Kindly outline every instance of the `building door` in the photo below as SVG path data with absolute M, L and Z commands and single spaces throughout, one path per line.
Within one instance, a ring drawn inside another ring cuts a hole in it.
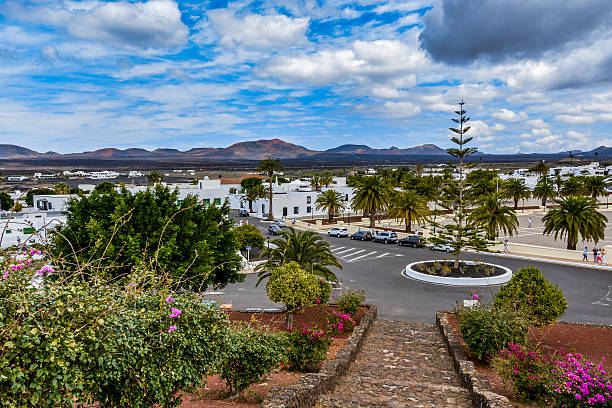
M 283 217 L 286 217 L 288 215 L 288 211 L 287 207 L 283 207 Z

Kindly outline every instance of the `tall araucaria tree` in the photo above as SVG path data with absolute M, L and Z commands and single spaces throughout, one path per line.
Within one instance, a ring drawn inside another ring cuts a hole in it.
M 455 257 L 454 267 L 458 269 L 460 253 L 464 249 L 470 248 L 478 250 L 486 250 L 487 244 L 484 235 L 485 231 L 482 227 L 468 222 L 468 213 L 467 208 L 471 204 L 465 194 L 466 186 L 465 174 L 467 168 L 473 167 L 475 163 L 471 163 L 466 160 L 478 151 L 475 147 L 465 147 L 473 138 L 464 136 L 471 128 L 465 124 L 471 119 L 465 116 L 466 112 L 463 108 L 463 99 L 459 104 L 459 110 L 455 111 L 459 118 L 451 118 L 458 126 L 449 129 L 455 134 L 450 139 L 457 147 L 447 149 L 448 154 L 456 158 L 457 162 L 449 164 L 458 171 L 458 180 L 450 178 L 443 189 L 438 205 L 444 209 L 450 211 L 451 222 L 444 224 L 435 223 L 437 231 L 431 240 L 437 244 L 449 244 L 453 249 L 452 253 Z
M 258 170 L 259 171 L 267 174 L 269 183 L 269 208 L 267 220 L 271 221 L 274 219 L 273 214 L 273 190 L 272 185 L 273 177 L 275 172 L 279 172 L 283 170 L 283 168 L 279 160 L 270 157 L 263 160 L 259 163 Z

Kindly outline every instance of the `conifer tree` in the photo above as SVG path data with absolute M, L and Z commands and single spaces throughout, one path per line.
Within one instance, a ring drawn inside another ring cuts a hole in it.
M 468 161 L 469 157 L 479 151 L 474 147 L 465 147 L 474 138 L 463 136 L 472 128 L 466 125 L 470 118 L 465 116 L 466 112 L 463 108 L 463 99 L 459 104 L 459 109 L 455 112 L 459 117 L 450 119 L 459 126 L 449 128 L 454 134 L 450 139 L 457 147 L 447 149 L 448 154 L 457 159 L 455 163 L 449 163 L 450 166 L 458 171 L 459 179 L 449 179 L 443 189 L 438 205 L 444 209 L 450 211 L 451 221 L 447 224 L 435 223 L 436 233 L 432 239 L 435 244 L 448 244 L 455 249 L 451 252 L 455 256 L 454 269 L 459 267 L 459 258 L 461 251 L 468 248 L 480 250 L 485 250 L 487 246 L 483 228 L 469 222 L 467 210 L 471 203 L 465 194 L 466 188 L 465 174 L 467 169 L 475 164 Z

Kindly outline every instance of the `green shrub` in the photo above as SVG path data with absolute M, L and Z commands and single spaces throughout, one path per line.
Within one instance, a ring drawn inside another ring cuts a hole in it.
M 349 314 L 354 317 L 358 312 L 360 307 L 364 302 L 366 298 L 366 294 L 364 290 L 357 291 L 353 290 L 349 290 L 344 293 L 338 300 L 338 308 L 340 312 Z
M 513 308 L 521 312 L 524 316 L 528 318 L 531 324 L 538 326 L 543 326 L 553 323 L 565 314 L 567 303 L 562 293 L 561 289 L 547 281 L 538 268 L 532 267 L 526 267 L 519 270 L 506 285 L 501 288 L 495 298 L 495 304 L 500 306 Z
M 221 366 L 221 379 L 225 380 L 232 394 L 241 392 L 285 361 L 286 357 L 287 339 L 284 335 L 266 333 L 255 329 L 249 326 L 243 326 L 231 332 L 225 345 Z
M 323 330 L 304 325 L 300 330 L 293 331 L 289 336 L 289 349 L 288 354 L 289 368 L 293 370 L 304 371 L 314 371 L 318 363 L 326 358 L 326 354 L 330 344 L 330 340 Z
M 329 302 L 329 301 L 331 293 L 331 288 L 330 284 L 326 281 L 320 278 L 319 282 L 319 286 L 320 292 L 318 300 L 319 301 L 315 303 L 326 304 Z
M 520 344 L 525 343 L 527 337 L 528 325 L 526 320 L 515 311 L 511 309 L 499 307 L 494 307 L 488 304 L 484 304 L 471 308 L 466 308 L 462 307 L 455 310 L 462 336 L 470 350 L 480 359 L 486 359 L 506 347 L 510 342 Z
M 352 331 L 355 326 L 355 323 L 351 317 L 351 315 L 347 313 L 342 313 L 337 311 L 333 311 L 332 313 L 328 315 L 328 332 L 329 336 L 336 337 L 341 337 L 345 333 Z
M 236 239 L 237 245 L 240 250 L 246 250 L 246 246 L 250 246 L 254 248 L 263 248 L 265 241 L 264 237 L 256 226 L 251 224 L 244 224 L 244 225 L 237 227 L 233 229 Z
M 272 269 L 267 284 L 267 293 L 269 298 L 274 302 L 285 304 L 289 312 L 297 310 L 304 306 L 312 305 L 324 295 L 320 279 L 316 276 L 302 269 L 298 263 L 294 262 L 289 263 Z
M 510 384 L 517 395 L 524 401 L 534 401 L 538 402 L 543 401 L 547 398 L 557 382 L 558 378 L 553 371 L 555 367 L 551 361 L 533 349 L 516 344 L 510 343 L 507 348 L 502 350 L 492 359 L 491 364 L 496 370 L 503 381 Z

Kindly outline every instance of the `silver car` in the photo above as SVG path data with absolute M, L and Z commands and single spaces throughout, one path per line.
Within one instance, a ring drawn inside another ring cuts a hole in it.
M 447 244 L 431 244 L 429 246 L 431 250 L 443 251 L 449 253 L 453 251 L 454 249 L 451 245 Z
M 348 229 L 345 227 L 335 227 L 328 231 L 328 236 L 344 237 L 348 237 Z

